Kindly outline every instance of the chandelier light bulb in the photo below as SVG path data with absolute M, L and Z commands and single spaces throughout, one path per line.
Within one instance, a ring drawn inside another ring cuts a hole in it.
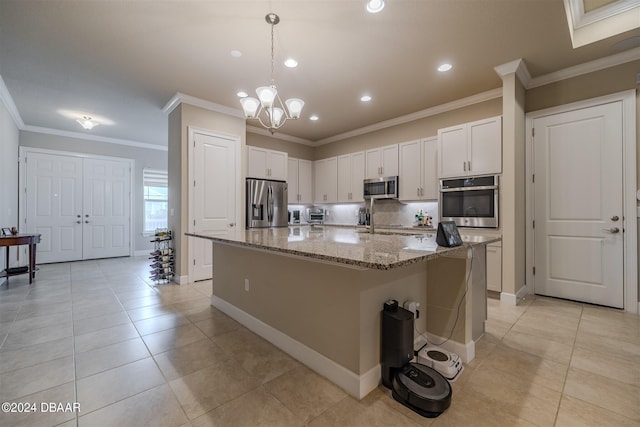
M 304 100 L 297 98 L 292 98 L 285 101 L 285 104 L 288 110 L 289 116 L 293 119 L 298 119 L 304 106 Z
M 247 119 L 256 118 L 258 109 L 260 106 L 260 102 L 258 99 L 251 97 L 246 97 L 239 100 L 243 108 L 244 114 Z
M 263 108 L 271 108 L 277 95 L 277 89 L 273 86 L 263 86 L 256 89 L 256 92 Z
M 271 109 L 272 121 L 272 126 L 277 127 L 281 125 L 281 122 L 284 116 L 284 110 L 276 107 Z

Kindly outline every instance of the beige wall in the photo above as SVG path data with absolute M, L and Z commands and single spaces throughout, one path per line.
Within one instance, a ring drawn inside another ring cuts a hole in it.
M 280 151 L 287 152 L 289 157 L 310 160 L 314 160 L 314 147 L 296 143 L 265 135 L 256 134 L 251 132 L 247 132 L 246 139 L 246 145 Z
M 169 223 L 174 233 L 176 254 L 176 276 L 188 276 L 188 238 L 183 234 L 189 230 L 188 224 L 189 216 L 189 192 L 188 137 L 189 127 L 193 127 L 234 136 L 238 136 L 241 142 L 241 156 L 245 159 L 246 127 L 244 118 L 236 117 L 183 103 L 170 112 L 168 129 L 169 141 L 169 159 L 168 163 L 169 179 L 169 210 L 174 212 L 174 216 L 169 216 Z M 242 177 L 246 176 L 246 162 L 242 161 Z M 240 200 L 244 200 L 243 194 Z
M 0 102 L 0 209 L 0 227 L 7 227 L 18 226 L 18 161 L 19 131 L 11 116 L 5 107 L 4 103 Z M 5 253 L 5 248 L 0 248 L 0 262 L 4 267 Z M 0 284 L 4 283 L 5 279 L 1 278 Z M 10 263 L 14 261 L 12 256 Z M 16 253 L 15 249 L 12 253 Z
M 388 128 L 380 130 L 320 146 L 315 149 L 315 160 L 331 157 L 402 142 L 428 137 L 436 136 L 438 129 L 485 118 L 497 116 L 502 114 L 502 102 L 500 97 L 491 100 L 417 120 Z

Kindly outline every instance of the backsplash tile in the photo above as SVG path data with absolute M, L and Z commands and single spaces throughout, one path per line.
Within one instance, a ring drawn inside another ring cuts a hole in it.
M 374 222 L 377 226 L 390 225 L 412 226 L 415 225 L 415 215 L 421 209 L 425 215 L 429 215 L 433 218 L 432 222 L 434 226 L 437 226 L 438 218 L 438 202 L 422 202 L 402 203 L 396 200 L 391 199 L 389 200 L 376 200 L 374 207 Z M 328 214 L 325 219 L 325 224 L 353 225 L 357 225 L 358 221 L 358 212 L 359 208 L 369 208 L 369 203 L 361 203 L 357 204 L 313 205 L 326 210 Z M 306 209 L 304 212 L 306 216 Z

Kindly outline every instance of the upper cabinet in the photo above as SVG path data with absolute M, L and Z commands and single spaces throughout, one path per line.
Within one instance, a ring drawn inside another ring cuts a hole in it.
M 288 153 L 250 146 L 248 146 L 248 155 L 247 178 L 269 179 L 287 181 L 287 177 Z
M 363 194 L 363 182 L 365 175 L 365 152 L 357 152 L 355 153 L 339 156 L 337 160 L 337 186 L 338 190 L 337 199 L 338 202 L 351 202 L 355 203 L 364 201 Z
M 502 161 L 502 123 L 501 116 L 490 118 L 438 130 L 439 177 L 444 178 L 501 173 Z
M 367 150 L 365 153 L 365 162 L 366 166 L 365 170 L 366 178 L 373 178 L 390 176 L 394 176 L 398 175 L 398 144 Z
M 438 144 L 438 138 L 435 137 L 431 138 L 411 141 L 399 144 L 399 199 L 404 201 L 421 200 L 433 200 L 438 199 L 438 177 L 437 168 L 438 158 L 437 154 Z
M 312 161 L 293 158 L 288 158 L 288 176 L 287 180 L 288 186 L 288 204 L 309 204 L 313 203 L 312 193 L 313 189 L 312 180 Z
M 337 156 L 329 158 L 315 161 L 314 186 L 314 203 L 337 203 L 337 177 L 338 173 L 337 168 Z

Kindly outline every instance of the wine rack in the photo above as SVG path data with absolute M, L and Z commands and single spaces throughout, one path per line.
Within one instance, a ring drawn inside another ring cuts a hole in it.
M 154 244 L 154 251 L 150 253 L 150 258 L 152 261 L 150 279 L 157 283 L 172 281 L 175 273 L 174 258 L 173 239 L 171 230 L 167 229 L 156 229 L 154 236 L 154 240 L 150 241 Z

